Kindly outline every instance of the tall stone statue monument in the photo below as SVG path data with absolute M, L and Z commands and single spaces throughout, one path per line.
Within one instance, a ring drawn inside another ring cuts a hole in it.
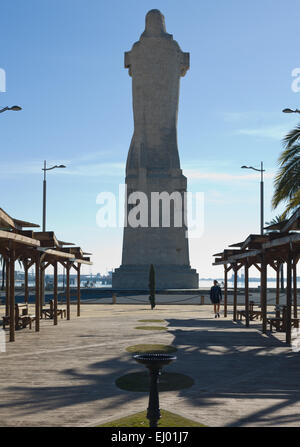
M 146 27 L 139 40 L 133 46 L 131 51 L 125 53 L 125 65 L 132 79 L 134 124 L 134 131 L 128 155 L 126 170 L 127 199 L 125 209 L 125 221 L 123 243 L 122 265 L 113 273 L 112 284 L 113 288 L 126 289 L 147 289 L 150 265 L 154 264 L 157 288 L 198 288 L 198 274 L 190 267 L 187 230 L 185 219 L 184 194 L 186 190 L 186 178 L 181 171 L 177 143 L 177 121 L 180 79 L 189 68 L 189 53 L 184 53 L 172 36 L 166 32 L 164 17 L 158 10 L 150 10 L 146 16 Z M 130 211 L 134 212 L 134 201 L 140 208 L 140 213 L 135 212 L 135 216 L 143 214 L 140 225 L 130 224 Z M 169 224 L 164 221 L 162 199 L 169 203 L 170 217 Z M 148 204 L 143 200 L 132 201 L 141 193 L 148 199 Z M 154 208 L 155 202 L 158 207 Z

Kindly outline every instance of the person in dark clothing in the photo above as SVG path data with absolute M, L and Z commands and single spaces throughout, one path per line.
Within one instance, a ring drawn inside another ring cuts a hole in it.
M 211 301 L 214 306 L 214 308 L 215 318 L 221 317 L 220 316 L 219 312 L 220 310 L 220 303 L 222 299 L 222 294 L 221 289 L 216 280 L 214 280 L 214 286 L 211 287 L 210 293 L 210 297 Z

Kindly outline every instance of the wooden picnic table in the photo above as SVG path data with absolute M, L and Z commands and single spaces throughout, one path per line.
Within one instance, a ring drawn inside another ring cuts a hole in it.
M 281 305 L 283 306 L 275 306 L 275 315 L 277 316 L 273 317 L 267 318 L 267 322 L 270 326 L 270 331 L 272 332 L 273 327 L 277 332 L 286 332 L 286 305 Z M 299 319 L 297 318 L 291 318 L 291 326 L 295 328 L 299 328 Z
M 33 314 L 29 314 L 29 310 L 28 303 L 16 303 L 15 306 L 15 329 L 18 330 L 27 327 L 28 325 L 31 330 L 32 326 L 32 322 L 36 320 L 36 316 Z M 4 330 L 7 324 L 8 326 L 10 322 L 10 318 L 8 315 L 4 315 L 6 316 L 3 316 L 3 328 Z
M 46 318 L 53 319 L 54 317 L 54 300 L 50 300 L 49 303 L 49 305 L 50 307 L 42 309 L 42 316 L 44 316 L 46 320 Z M 57 313 L 58 317 L 60 314 L 61 318 L 66 317 L 66 308 L 64 307 L 58 307 L 57 309 Z
M 256 319 L 260 318 L 260 321 L 262 318 L 262 311 L 256 310 L 254 310 L 255 301 L 250 301 L 249 304 L 249 319 L 250 321 L 254 321 Z M 240 320 L 242 320 L 243 316 L 246 320 L 246 309 L 242 309 L 244 310 L 239 310 L 237 311 L 237 315 Z

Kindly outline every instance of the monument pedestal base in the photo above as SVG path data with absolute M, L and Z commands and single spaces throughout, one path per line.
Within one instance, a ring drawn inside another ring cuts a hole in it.
M 155 273 L 155 289 L 198 289 L 199 285 L 199 278 L 196 270 L 187 265 L 154 265 Z M 116 269 L 112 276 L 112 288 L 117 289 L 142 290 L 148 290 L 149 286 L 149 277 L 150 265 L 122 265 L 121 267 Z

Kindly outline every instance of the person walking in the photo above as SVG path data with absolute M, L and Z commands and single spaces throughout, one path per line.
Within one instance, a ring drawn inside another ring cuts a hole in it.
M 220 317 L 220 303 L 222 299 L 222 294 L 221 289 L 216 280 L 214 280 L 214 284 L 211 288 L 210 293 L 210 297 L 211 301 L 214 306 L 215 319 Z

